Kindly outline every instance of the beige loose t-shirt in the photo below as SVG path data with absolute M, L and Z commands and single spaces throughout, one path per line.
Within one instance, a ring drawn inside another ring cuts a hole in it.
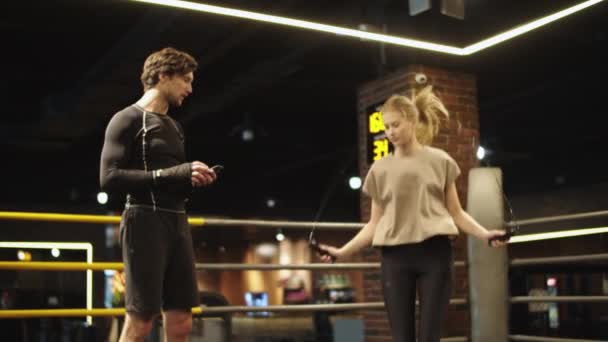
M 383 214 L 376 227 L 372 245 L 376 246 L 395 245 L 420 242 L 434 235 L 458 235 L 458 230 L 446 207 L 445 200 L 446 188 L 460 175 L 460 170 L 456 162 L 443 150 L 429 146 L 425 146 L 406 157 L 398 157 L 391 154 L 375 162 L 371 167 L 363 185 L 363 191 L 383 208 Z

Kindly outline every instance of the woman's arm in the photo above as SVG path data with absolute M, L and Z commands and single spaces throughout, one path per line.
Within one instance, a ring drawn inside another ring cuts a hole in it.
M 492 238 L 504 235 L 504 231 L 494 230 L 489 231 L 481 225 L 462 208 L 459 199 L 455 183 L 453 182 L 447 187 L 446 196 L 446 206 L 455 223 L 462 231 L 479 239 L 486 241 Z M 493 241 L 492 246 L 500 246 L 505 245 L 505 242 Z
M 371 209 L 371 216 L 369 222 L 348 242 L 340 248 L 326 245 L 320 245 L 321 249 L 326 251 L 337 259 L 342 259 L 347 258 L 367 247 L 371 245 L 377 224 L 383 214 L 383 208 L 372 200 Z M 320 258 L 324 261 L 331 261 L 331 257 L 327 256 L 323 256 Z
M 377 204 L 372 199 L 371 210 L 371 216 L 369 221 L 359 232 L 356 236 L 343 246 L 340 249 L 341 255 L 348 257 L 360 251 L 364 248 L 370 246 L 372 242 L 377 224 L 383 214 L 383 208 Z

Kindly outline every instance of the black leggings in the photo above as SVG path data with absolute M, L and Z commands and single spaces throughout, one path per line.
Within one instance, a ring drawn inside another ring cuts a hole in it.
M 394 342 L 416 342 L 415 333 L 416 284 L 419 289 L 420 313 L 420 320 L 418 342 L 439 342 L 441 334 L 441 327 L 449 302 L 451 291 L 453 260 L 451 244 L 448 236 L 436 236 L 419 243 L 386 247 L 382 247 L 382 282 L 385 302 Z

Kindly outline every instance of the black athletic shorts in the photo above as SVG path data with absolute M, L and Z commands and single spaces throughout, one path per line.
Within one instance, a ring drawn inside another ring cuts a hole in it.
M 190 311 L 192 307 L 199 305 L 198 294 L 194 265 L 194 255 L 191 234 L 186 214 L 159 210 L 154 211 L 151 207 L 127 206 L 123 212 L 120 227 L 120 240 L 123 258 L 126 284 L 125 303 L 126 311 L 143 317 L 150 318 L 160 313 L 160 310 L 179 310 Z

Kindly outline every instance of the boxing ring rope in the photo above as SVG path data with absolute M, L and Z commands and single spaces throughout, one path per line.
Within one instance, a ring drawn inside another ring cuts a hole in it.
M 369 302 L 367 303 L 348 303 L 326 304 L 277 305 L 273 305 L 256 307 L 242 306 L 215 306 L 211 307 L 205 306 L 191 308 L 193 314 L 211 314 L 232 313 L 255 312 L 299 312 L 322 311 L 345 311 L 368 310 L 379 310 L 384 309 L 384 302 Z M 13 318 L 59 317 L 101 316 L 121 316 L 125 314 L 125 308 L 113 308 L 111 309 L 33 309 L 11 310 L 0 310 L 0 319 Z M 467 300 L 462 298 L 452 298 L 449 305 L 467 305 Z
M 303 305 L 274 305 L 262 307 L 235 306 L 209 307 L 202 306 L 192 309 L 193 314 L 213 314 L 247 312 L 299 312 L 322 311 L 383 310 L 384 302 L 364 303 L 313 304 Z M 209 218 L 209 219 L 189 217 L 188 221 L 191 226 L 213 225 L 218 226 L 253 226 L 261 228 L 277 228 L 288 229 L 292 228 L 359 229 L 364 225 L 360 223 L 295 222 L 291 221 L 244 220 Z M 196 264 L 196 270 L 219 270 L 223 271 L 238 270 L 317 270 L 336 270 L 379 269 L 381 263 L 342 263 L 336 264 L 314 263 L 312 264 L 294 264 L 290 265 L 268 264 Z M 122 270 L 123 264 L 119 262 L 14 262 L 0 261 L 0 269 L 56 271 L 81 271 Z M 0 220 L 35 221 L 73 223 L 120 224 L 121 216 L 44 213 L 20 212 L 0 212 Z M 51 309 L 29 310 L 0 310 L 0 318 L 72 317 L 121 316 L 125 314 L 125 308 L 114 308 L 112 309 Z M 453 305 L 467 305 L 467 300 L 463 298 L 452 298 L 449 303 Z M 451 337 L 440 339 L 446 342 L 467 341 L 468 337 Z M 466 265 L 464 261 L 455 261 L 454 266 L 461 267 Z
M 0 211 L 0 220 L 32 221 L 58 222 L 69 223 L 83 223 L 106 224 L 120 224 L 121 216 L 99 215 L 67 214 L 57 213 L 18 212 Z
M 380 263 L 346 263 L 324 264 L 320 263 L 294 264 L 283 265 L 279 264 L 255 264 L 221 263 L 208 264 L 202 263 L 196 263 L 196 270 L 219 270 L 217 271 L 230 270 L 344 270 L 367 269 L 380 269 Z M 123 263 L 119 262 L 97 262 L 93 263 L 79 262 L 14 262 L 0 261 L 0 269 L 13 270 L 44 270 L 69 271 L 92 270 L 98 271 L 103 270 L 123 270 Z M 562 264 L 586 262 L 608 261 L 608 253 L 570 256 L 535 258 L 521 258 L 513 259 L 509 262 L 511 267 L 555 264 Z M 465 261 L 455 261 L 453 266 L 462 267 L 466 266 Z
M 284 229 L 297 228 L 303 228 L 344 229 L 360 229 L 365 225 L 361 223 L 315 222 L 309 221 L 299 221 L 255 220 L 233 219 L 211 218 L 189 217 L 188 221 L 191 226 L 213 225 L 214 226 L 245 226 L 263 228 L 280 228 Z M 113 224 L 120 224 L 121 217 L 117 215 L 92 215 L 70 214 L 45 213 L 25 212 L 14 212 L 0 211 L 0 220 L 37 221 L 73 223 Z
M 562 221 L 581 219 L 596 218 L 601 217 L 608 216 L 608 210 L 601 210 L 603 211 L 598 211 L 582 213 L 561 215 L 535 218 L 512 221 L 506 223 L 507 226 L 522 226 L 543 223 Z
M 196 269 L 199 270 L 277 270 L 346 270 L 369 269 L 380 269 L 380 263 L 336 263 L 332 264 L 320 263 L 296 264 L 225 264 L 216 263 L 212 264 L 196 264 Z M 454 267 L 463 267 L 467 264 L 463 261 L 454 261 Z
M 347 263 L 325 264 L 316 263 L 304 264 L 291 264 L 287 265 L 273 264 L 254 264 L 220 263 L 209 264 L 201 263 L 196 263 L 196 270 L 329 270 L 379 269 L 381 263 Z M 60 270 L 64 271 L 77 270 L 123 270 L 123 264 L 119 262 L 98 262 L 94 263 L 78 262 L 12 262 L 0 261 L 0 269 L 43 270 Z M 570 256 L 535 258 L 517 258 L 510 261 L 510 267 L 556 264 L 562 264 L 603 261 L 608 261 L 608 253 Z M 462 267 L 466 266 L 465 261 L 455 261 L 453 266 Z
M 245 225 L 262 228 L 307 228 L 342 229 L 358 229 L 364 227 L 363 223 L 314 222 L 306 221 L 299 221 L 253 220 L 189 217 L 189 224 L 193 226 L 211 225 L 218 226 L 241 226 Z M 46 213 L 26 212 L 16 212 L 0 211 L 0 220 L 18 220 L 35 221 L 58 222 L 88 223 L 107 224 L 119 224 L 121 217 L 116 215 L 112 216 L 108 215 L 93 215 L 71 214 Z M 608 210 L 563 215 L 525 219 L 514 221 L 506 222 L 505 226 L 522 226 L 535 224 L 578 219 L 596 218 L 601 217 L 608 216 Z
M 122 270 L 124 266 L 123 263 L 117 262 L 98 262 L 94 263 L 80 262 L 37 262 L 9 261 L 11 262 L 4 261 L 0 261 L 0 270 L 28 270 L 51 271 L 78 271 L 91 270 L 95 271 L 112 270 Z
M 608 296 L 514 296 L 510 298 L 510 303 L 536 303 L 540 302 L 545 303 L 568 303 L 572 302 L 585 303 L 608 302 Z
M 608 253 L 601 253 L 599 254 L 533 258 L 516 258 L 509 261 L 509 267 L 519 267 L 541 265 L 550 265 L 580 263 L 608 261 Z M 511 304 L 532 303 L 601 303 L 608 302 L 608 296 L 513 296 L 508 299 Z M 544 217 L 521 220 L 514 222 L 507 222 L 506 225 L 511 227 L 537 224 L 553 222 L 561 222 L 570 220 L 594 218 L 608 216 L 608 210 L 592 212 Z M 566 338 L 551 337 L 545 336 L 535 336 L 515 334 L 507 336 L 512 341 L 531 341 L 554 342 L 602 342 L 598 340 Z
M 251 220 L 231 219 L 209 218 L 205 220 L 205 224 L 217 226 L 246 226 L 260 228 L 280 228 L 284 229 L 297 228 L 318 228 L 339 230 L 346 229 L 359 229 L 363 227 L 364 223 L 350 223 L 328 222 L 298 221 L 286 221 L 264 220 Z
M 265 271 L 276 270 L 347 270 L 380 269 L 380 263 L 337 263 L 333 264 L 319 263 L 293 264 L 239 264 L 231 263 L 229 264 L 225 263 L 203 264 L 197 263 L 195 266 L 196 270 L 217 271 L 255 270 Z M 465 262 L 459 262 L 463 264 Z
M 193 308 L 193 313 L 229 313 L 262 311 L 285 312 L 320 311 L 338 311 L 372 309 L 383 309 L 385 305 L 381 302 L 365 303 L 288 305 L 274 305 L 263 307 L 233 306 Z M 190 226 L 212 225 L 217 226 L 252 226 L 262 228 L 280 228 L 284 229 L 295 228 L 356 229 L 363 227 L 362 223 L 297 222 L 290 221 L 250 220 L 188 217 Z M 305 269 L 309 270 L 330 269 L 350 270 L 355 269 L 379 269 L 380 263 L 354 263 L 324 264 L 316 263 L 314 264 L 284 265 L 252 264 L 196 264 L 196 270 L 264 270 Z M 40 221 L 106 224 L 119 224 L 121 216 L 67 214 L 20 212 L 11 212 L 1 211 L 0 220 Z M 110 269 L 121 270 L 124 264 L 117 262 L 62 262 L 0 262 L 0 269 L 42 270 L 57 271 L 105 270 Z M 0 318 L 65 317 L 96 316 L 120 316 L 125 314 L 124 308 L 112 309 L 80 309 L 0 310 Z M 585 255 L 543 258 L 511 259 L 509 266 L 514 267 L 545 264 L 576 263 L 608 260 L 608 254 Z M 608 296 L 550 296 L 536 297 L 518 296 L 509 298 L 511 304 L 538 302 L 608 302 Z M 608 216 L 608 210 L 594 212 L 536 218 L 507 222 L 506 226 L 519 226 L 558 221 Z M 509 335 L 509 339 L 514 341 L 599 342 L 593 340 L 571 339 L 516 335 Z M 464 298 L 454 298 L 450 300 L 450 305 L 464 305 L 469 302 Z M 442 341 L 468 341 L 467 337 L 442 338 Z M 456 261 L 454 266 L 465 267 L 465 261 Z
M 369 269 L 380 269 L 380 263 L 346 263 L 326 264 L 322 263 L 300 264 L 291 264 L 287 265 L 279 264 L 247 264 L 225 263 L 205 264 L 197 263 L 195 266 L 197 270 L 231 271 L 244 270 L 258 270 L 262 271 L 279 270 L 346 270 Z M 121 262 L 98 262 L 94 263 L 78 262 L 42 262 L 0 261 L 0 270 L 30 270 L 53 271 L 77 271 L 92 270 L 96 271 L 107 270 L 122 270 L 124 266 Z M 455 261 L 454 266 L 465 266 L 464 261 Z
M 95 317 L 102 317 L 125 316 L 125 308 L 100 308 L 98 309 L 34 309 L 12 310 L 0 310 L 0 319 L 31 318 L 62 317 L 82 317 L 86 316 Z M 191 309 L 193 314 L 202 314 L 202 307 L 195 307 Z
M 598 254 L 583 255 L 571 256 L 550 257 L 536 258 L 515 258 L 511 259 L 510 264 L 511 267 L 526 266 L 538 265 L 561 264 L 589 262 L 600 261 L 608 261 L 608 253 L 602 253 Z

